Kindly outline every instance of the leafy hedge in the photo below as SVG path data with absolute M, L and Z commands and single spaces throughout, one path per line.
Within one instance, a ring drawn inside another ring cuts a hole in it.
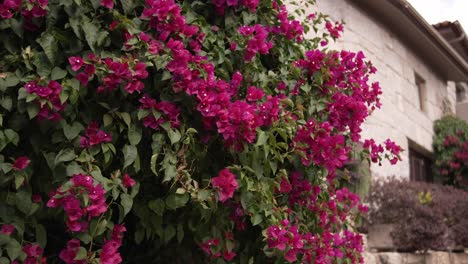
M 336 185 L 335 171 L 348 160 L 350 150 L 360 139 L 361 125 L 371 110 L 380 107 L 378 83 L 370 83 L 369 78 L 376 70 L 362 52 L 332 51 L 326 45 L 342 33 L 343 25 L 320 13 L 308 14 L 298 7 L 294 13 L 302 20 L 296 20 L 281 1 L 253 0 L 174 1 L 170 0 L 124 1 L 102 0 L 4 0 L 0 5 L 0 118 L 0 253 L 0 263 L 144 263 L 223 262 L 254 263 L 279 262 L 324 263 L 332 261 L 361 262 L 361 236 L 351 228 L 354 219 L 367 209 L 359 204 L 359 197 Z M 384 156 L 397 163 L 400 148 L 391 141 L 385 142 L 385 147 L 367 139 L 362 154 L 378 163 Z M 312 1 L 300 6 L 311 7 Z
M 466 216 L 468 212 L 468 192 L 449 186 L 419 182 L 409 182 L 391 178 L 386 180 L 374 181 L 368 198 L 369 206 L 369 212 L 367 218 L 370 224 L 394 224 L 394 230 L 391 234 L 395 245 L 398 249 L 407 251 L 426 250 L 448 250 L 459 249 L 468 246 L 468 220 Z
M 452 116 L 446 116 L 435 122 L 434 127 L 434 132 L 433 145 L 435 161 L 434 166 L 434 173 L 444 182 L 451 185 L 468 188 L 468 123 L 458 117 Z

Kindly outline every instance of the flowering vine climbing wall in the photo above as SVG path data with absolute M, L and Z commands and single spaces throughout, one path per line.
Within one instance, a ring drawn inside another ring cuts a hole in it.
M 365 150 L 360 154 L 377 163 L 387 157 L 393 164 L 398 161 L 400 148 L 389 140 L 381 146 L 373 140 L 360 138 L 361 126 L 371 112 L 380 107 L 381 88 L 369 79 L 376 70 L 362 52 L 334 51 L 327 44 L 341 36 L 344 26 L 320 13 L 306 13 L 302 8 L 313 10 L 314 1 L 300 3 L 293 13 L 289 13 L 284 2 L 267 0 L 213 0 L 209 1 L 137 0 L 120 1 L 106 0 L 3 0 L 0 5 L 0 152 L 0 263 L 246 263 L 361 263 L 362 240 L 352 224 L 367 208 L 361 205 L 358 196 L 339 186 L 334 173 L 351 158 L 350 152 L 357 143 L 364 142 Z

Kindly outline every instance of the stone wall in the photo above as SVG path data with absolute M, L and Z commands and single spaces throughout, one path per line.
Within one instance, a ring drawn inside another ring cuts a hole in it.
M 414 253 L 406 253 L 388 252 L 374 253 L 366 252 L 364 255 L 364 263 L 367 264 L 468 264 L 468 254 L 464 253 L 435 252 L 422 253 L 418 254 Z
M 381 142 L 388 138 L 395 140 L 404 150 L 409 150 L 409 139 L 419 147 L 429 153 L 432 151 L 433 121 L 441 117 L 444 111 L 444 101 L 448 102 L 451 108 L 455 110 L 455 85 L 451 85 L 426 64 L 423 58 L 417 56 L 413 48 L 408 46 L 393 33 L 391 29 L 369 14 L 354 5 L 350 0 L 317 0 L 317 5 L 307 11 L 311 13 L 318 10 L 330 15 L 332 19 L 337 20 L 343 19 L 346 23 L 344 36 L 336 43 L 331 48 L 355 51 L 362 50 L 379 71 L 374 79 L 380 82 L 383 92 L 382 101 L 383 105 L 381 109 L 374 112 L 363 126 L 363 139 L 373 138 Z M 405 151 L 402 155 L 403 161 L 394 167 L 385 162 L 380 166 L 373 164 L 372 169 L 374 175 L 381 176 L 390 176 L 394 175 L 398 177 L 409 178 L 410 170 L 408 158 L 409 151 Z M 426 81 L 426 111 L 421 111 L 417 86 L 415 82 L 415 72 Z
M 365 251 L 363 255 L 365 264 L 468 264 L 468 249 L 463 252 L 453 253 L 449 252 L 431 251 L 424 253 L 410 253 L 388 252 L 379 252 L 372 246 L 375 241 L 368 240 L 368 235 L 362 233 L 363 241 L 363 247 L 364 251 Z

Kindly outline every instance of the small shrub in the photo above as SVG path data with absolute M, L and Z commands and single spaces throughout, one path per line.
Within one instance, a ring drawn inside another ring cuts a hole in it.
M 369 206 L 368 223 L 373 224 L 396 224 L 392 236 L 394 243 L 398 249 L 407 251 L 426 250 L 446 250 L 458 246 L 467 246 L 468 238 L 468 218 L 468 192 L 449 186 L 445 186 L 421 182 L 410 182 L 392 178 L 373 182 L 372 188 L 368 198 Z
M 468 178 L 468 124 L 463 120 L 453 116 L 446 116 L 435 122 L 434 127 L 434 131 L 433 146 L 435 159 L 434 170 L 436 177 L 440 178 L 444 183 L 466 188 L 468 186 L 466 182 Z

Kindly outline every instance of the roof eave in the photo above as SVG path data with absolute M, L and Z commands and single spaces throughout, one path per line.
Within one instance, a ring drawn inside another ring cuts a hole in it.
M 351 0 L 374 16 L 386 25 L 404 40 L 442 76 L 447 80 L 462 82 L 468 82 L 468 64 L 432 26 L 405 0 Z

